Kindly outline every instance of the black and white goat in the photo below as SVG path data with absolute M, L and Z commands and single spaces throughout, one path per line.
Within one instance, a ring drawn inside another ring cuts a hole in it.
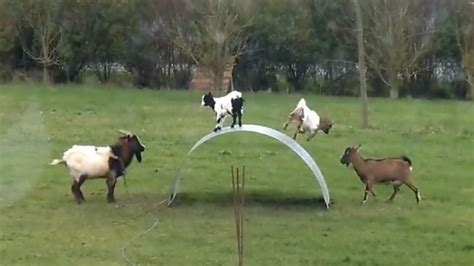
M 139 163 L 142 161 L 141 152 L 145 151 L 145 146 L 141 142 L 139 137 L 129 132 L 121 130 L 123 136 L 119 137 L 117 142 L 113 145 L 100 147 L 87 145 L 74 145 L 69 149 L 64 152 L 61 159 L 54 159 L 49 165 L 65 164 L 69 168 L 72 181 L 71 190 L 77 203 L 81 203 L 85 199 L 80 188 L 83 183 L 88 179 L 105 178 L 108 189 L 107 198 L 107 202 L 115 202 L 114 193 L 116 179 L 124 174 L 127 167 L 130 165 L 134 155 Z
M 201 105 L 210 107 L 214 111 L 216 115 L 216 125 L 213 131 L 217 131 L 221 129 L 224 121 L 227 116 L 230 115 L 233 117 L 233 122 L 231 125 L 232 129 L 236 123 L 236 119 L 238 116 L 238 122 L 240 127 L 242 126 L 242 122 L 243 108 L 244 98 L 242 98 L 242 93 L 237 91 L 233 91 L 222 97 L 214 97 L 210 92 L 202 96 L 202 101 Z
M 304 98 L 301 98 L 294 110 L 289 114 L 287 121 L 283 126 L 284 131 L 292 121 L 296 121 L 297 127 L 293 137 L 296 140 L 298 133 L 308 133 L 307 141 L 311 140 L 319 131 L 323 131 L 326 134 L 328 134 L 333 124 L 329 119 L 321 117 L 314 111 L 308 107 Z
M 352 146 L 345 149 L 344 153 L 339 161 L 347 166 L 352 163 L 353 167 L 360 179 L 365 185 L 364 197 L 361 203 L 365 203 L 367 200 L 369 191 L 375 198 L 375 194 L 372 190 L 372 186 L 379 183 L 392 182 L 394 191 L 388 201 L 392 201 L 400 189 L 400 186 L 404 184 L 412 190 L 415 194 L 417 203 L 421 200 L 420 192 L 414 183 L 411 177 L 412 169 L 412 163 L 410 159 L 405 156 L 393 158 L 377 159 L 378 160 L 370 159 L 364 159 L 358 152 L 360 145 L 357 147 Z

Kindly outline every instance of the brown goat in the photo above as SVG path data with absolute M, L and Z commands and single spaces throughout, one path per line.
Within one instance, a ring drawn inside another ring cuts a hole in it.
M 376 160 L 372 159 L 365 159 L 360 155 L 358 151 L 361 145 L 354 147 L 354 146 L 346 148 L 344 153 L 339 161 L 347 166 L 352 163 L 354 169 L 361 180 L 365 185 L 364 196 L 361 205 L 367 201 L 369 191 L 374 197 L 376 196 L 372 189 L 375 184 L 380 183 L 391 182 L 393 185 L 393 192 L 388 201 L 392 201 L 400 189 L 400 186 L 404 184 L 410 188 L 415 193 L 417 204 L 421 200 L 421 196 L 419 190 L 415 185 L 411 178 L 412 166 L 412 162 L 408 157 L 404 156 L 397 158 L 388 158 Z

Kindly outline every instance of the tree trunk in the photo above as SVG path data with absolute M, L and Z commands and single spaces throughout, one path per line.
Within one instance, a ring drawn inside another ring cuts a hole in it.
M 365 61 L 365 52 L 363 32 L 363 24 L 361 11 L 360 6 L 358 0 L 353 0 L 355 8 L 356 18 L 357 36 L 358 48 L 359 74 L 360 86 L 360 94 L 362 109 L 362 128 L 368 128 L 369 124 L 368 123 L 368 101 L 367 92 L 366 75 L 367 69 Z
M 474 79 L 473 74 L 470 73 L 472 72 L 467 71 L 467 75 L 469 88 L 468 89 L 466 95 L 466 99 L 473 101 L 474 101 Z
M 469 21 L 469 25 L 465 40 L 466 41 L 464 55 L 464 62 L 465 70 L 467 75 L 467 79 L 469 86 L 467 93 L 467 99 L 473 101 L 474 101 L 474 51 L 473 53 L 474 45 L 474 2 L 470 1 L 469 10 L 468 12 L 470 20 Z
M 397 86 L 396 82 L 392 82 L 391 84 L 390 82 L 390 98 L 393 99 L 397 99 L 399 96 L 398 90 L 398 86 Z
M 395 71 L 389 71 L 389 78 L 388 82 L 389 84 L 390 90 L 389 94 L 391 99 L 397 99 L 399 96 L 399 84 Z
M 43 67 L 43 83 L 48 84 L 50 83 L 49 74 L 48 69 L 46 64 L 44 64 Z

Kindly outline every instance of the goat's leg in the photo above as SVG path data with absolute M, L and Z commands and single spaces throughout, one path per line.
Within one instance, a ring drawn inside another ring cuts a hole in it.
M 216 132 L 221 129 L 221 126 L 222 116 L 218 116 L 216 121 L 216 125 L 214 129 L 214 132 Z
M 296 140 L 296 137 L 298 133 L 304 134 L 305 132 L 305 130 L 303 126 L 303 122 L 302 117 L 296 117 L 298 118 L 294 120 L 297 120 L 297 127 L 296 131 L 294 135 L 294 139 Z
M 73 182 L 71 186 L 71 191 L 74 197 L 75 201 L 79 204 L 81 203 L 81 198 L 78 192 L 78 181 L 74 180 L 73 181 Z
M 417 203 L 419 203 L 420 200 L 421 202 L 421 195 L 419 190 L 411 180 L 407 180 L 407 181 L 402 182 L 411 189 L 415 194 Z
M 299 132 L 299 127 L 298 127 L 295 132 L 293 136 L 293 139 L 296 140 L 297 138 L 297 136 Z
M 83 194 L 80 188 L 81 188 L 82 184 L 83 184 L 87 177 L 87 175 L 81 175 L 79 178 L 78 185 L 77 183 L 77 188 L 78 196 L 79 196 L 81 201 L 85 201 L 84 195 Z
M 233 121 L 231 125 L 231 128 L 235 128 L 234 127 L 236 123 L 237 114 L 235 113 L 232 114 Z
M 369 191 L 371 195 L 375 198 L 376 198 L 376 195 L 373 191 L 371 187 Z
M 237 113 L 238 119 L 239 128 L 240 127 L 242 127 L 242 110 Z
M 106 182 L 108 189 L 107 197 L 107 201 L 110 203 L 112 203 L 116 201 L 114 197 L 114 191 L 116 182 L 116 178 L 111 176 L 109 176 L 108 178 L 107 176 Z
M 71 186 L 71 190 L 73 194 L 75 200 L 79 205 L 83 201 L 85 200 L 81 190 L 80 191 L 80 187 L 85 180 L 86 178 L 85 174 L 78 177 L 80 178 L 75 178 L 73 175 L 73 182 Z
M 79 204 L 80 202 L 79 198 L 80 198 L 77 193 L 77 189 L 78 179 L 76 179 L 76 177 L 77 173 L 76 173 L 71 170 L 70 172 L 70 176 L 72 181 L 71 187 L 70 188 L 73 195 L 75 201 Z
M 298 133 L 300 133 L 302 128 L 302 124 L 298 124 L 295 132 L 293 136 L 293 140 L 294 139 L 296 140 Z
M 388 200 L 389 201 L 393 201 L 393 200 L 398 192 L 400 191 L 400 188 L 401 184 L 394 184 L 393 186 L 393 190 L 394 190 L 392 194 Z
M 371 190 L 372 185 L 368 184 L 367 184 L 365 188 L 364 195 L 363 200 L 362 198 L 361 204 L 363 204 L 367 201 L 368 197 L 368 193 L 372 191 Z
M 293 115 L 291 113 L 288 117 L 287 121 L 286 122 L 283 126 L 283 130 L 286 130 L 289 124 L 290 123 L 291 123 L 293 119 Z

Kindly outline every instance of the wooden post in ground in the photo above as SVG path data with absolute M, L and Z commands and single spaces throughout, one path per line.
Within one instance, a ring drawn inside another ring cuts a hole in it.
M 244 247 L 243 242 L 243 220 L 244 193 L 245 185 L 245 166 L 243 166 L 240 177 L 239 168 L 237 168 L 234 174 L 234 167 L 231 165 L 232 186 L 233 190 L 234 216 L 235 218 L 236 234 L 237 245 L 238 257 L 238 265 L 241 266 L 243 265 L 243 251 Z

